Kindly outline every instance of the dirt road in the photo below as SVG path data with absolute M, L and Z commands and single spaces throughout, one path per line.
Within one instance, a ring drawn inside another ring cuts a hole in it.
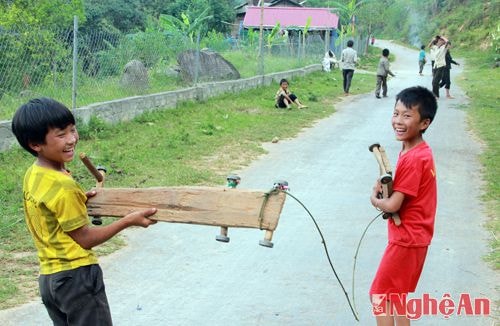
M 229 229 L 230 243 L 225 244 L 214 241 L 217 228 L 160 223 L 149 229 L 127 231 L 129 246 L 117 253 L 101 260 L 114 322 L 119 325 L 356 325 L 354 319 L 326 259 L 320 239 L 312 221 L 297 203 L 288 198 L 275 234 L 273 249 L 260 247 L 257 242 L 263 238 L 263 231 Z M 416 85 L 431 86 L 430 65 L 425 66 L 425 76 L 418 76 L 417 51 L 406 49 L 388 42 L 377 41 L 379 46 L 388 47 L 397 58 L 392 67 L 397 76 L 389 81 L 389 98 L 376 99 L 373 94 L 357 95 L 346 98 L 331 117 L 323 120 L 293 139 L 265 145 L 270 152 L 239 173 L 242 178 L 241 188 L 269 189 L 275 180 L 284 179 L 289 182 L 292 193 L 304 203 L 315 217 L 322 230 L 337 272 L 351 296 L 353 258 L 357 243 L 367 222 L 378 213 L 369 205 L 369 194 L 379 170 L 367 147 L 376 141 L 385 146 L 394 166 L 400 145 L 393 137 L 390 122 L 395 93 L 406 87 Z M 424 137 L 434 150 L 439 183 L 439 199 L 435 235 L 415 298 L 428 294 L 439 303 L 446 294 L 459 306 L 462 293 L 470 294 L 472 298 L 485 297 L 494 300 L 500 299 L 495 288 L 500 279 L 481 259 L 488 251 L 487 243 L 489 236 L 482 226 L 485 218 L 480 201 L 480 168 L 477 158 L 481 148 L 468 130 L 466 122 L 467 98 L 454 82 L 451 89 L 457 99 L 451 100 L 440 98 L 437 117 Z M 367 293 L 386 242 L 385 221 L 379 220 L 373 224 L 364 241 L 358 259 L 355 286 L 356 305 L 360 315 L 360 325 L 374 325 Z M 1 325 L 46 325 L 51 324 L 42 304 L 38 301 L 0 312 Z M 493 325 L 495 319 L 482 316 L 458 316 L 455 308 L 447 320 L 438 309 L 438 316 L 424 316 L 414 325 Z M 461 70 L 454 67 L 451 76 L 456 79 Z

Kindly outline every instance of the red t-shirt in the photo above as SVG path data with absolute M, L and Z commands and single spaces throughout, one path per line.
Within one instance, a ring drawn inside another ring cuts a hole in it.
M 436 172 L 431 148 L 430 148 L 426 142 L 422 142 L 404 154 L 400 153 L 395 172 L 393 191 L 397 191 L 404 194 L 405 198 L 399 211 L 399 215 L 401 219 L 401 226 L 396 226 L 391 218 L 389 219 L 388 228 L 388 233 L 389 243 L 392 243 L 408 247 L 421 247 L 430 245 L 434 230 L 434 225 L 437 202 Z

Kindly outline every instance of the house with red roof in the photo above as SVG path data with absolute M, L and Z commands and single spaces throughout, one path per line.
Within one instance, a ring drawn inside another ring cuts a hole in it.
M 266 7 L 248 6 L 246 12 L 242 25 L 244 29 L 251 29 L 256 30 L 260 29 L 261 21 L 264 30 L 272 30 L 279 22 L 280 32 L 286 34 L 290 42 L 300 44 L 300 36 L 302 31 L 307 24 L 308 27 L 308 38 L 314 38 L 318 41 L 328 44 L 327 48 L 332 48 L 337 34 L 337 30 L 339 22 L 339 18 L 337 14 L 331 12 L 331 8 L 297 7 L 292 7 L 270 6 Z
M 308 29 L 311 31 L 324 31 L 337 29 L 338 25 L 339 17 L 335 14 L 331 12 L 331 9 L 327 8 L 297 7 L 266 7 L 262 8 L 257 6 L 247 7 L 247 8 L 243 23 L 244 28 L 260 28 L 261 22 L 261 15 L 263 10 L 262 21 L 263 29 L 272 29 L 278 21 L 282 29 L 286 30 L 295 29 L 303 29 L 310 18 L 310 23 Z
M 233 31 L 233 37 L 239 35 L 243 27 L 243 21 L 248 7 L 256 6 L 260 8 L 262 0 L 247 0 L 234 8 L 236 15 Z M 264 7 L 277 7 L 275 6 L 284 7 L 303 7 L 302 2 L 299 2 L 291 0 L 263 0 Z

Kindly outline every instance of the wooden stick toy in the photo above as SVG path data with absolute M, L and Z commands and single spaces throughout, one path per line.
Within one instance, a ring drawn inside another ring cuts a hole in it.
M 380 144 L 376 143 L 369 147 L 369 149 L 374 155 L 379 165 L 380 173 L 380 181 L 382 185 L 382 193 L 380 194 L 381 198 L 389 198 L 393 191 L 392 187 L 393 183 L 392 170 L 391 166 L 384 148 Z M 398 213 L 392 213 L 384 212 L 383 217 L 385 219 L 392 218 L 395 224 L 398 226 L 402 223 Z

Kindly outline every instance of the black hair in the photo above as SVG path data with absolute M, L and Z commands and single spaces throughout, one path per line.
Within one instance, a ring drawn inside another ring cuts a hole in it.
M 18 108 L 13 117 L 11 126 L 13 134 L 15 135 L 20 145 L 34 156 L 37 156 L 37 152 L 28 145 L 33 144 L 44 144 L 46 136 L 50 128 L 58 128 L 63 129 L 71 124 L 75 125 L 75 119 L 71 111 L 65 105 L 50 98 L 35 98 Z
M 421 121 L 425 119 L 429 119 L 431 124 L 433 120 L 437 111 L 437 103 L 436 98 L 432 92 L 428 89 L 424 87 L 420 86 L 413 86 L 405 89 L 398 93 L 396 97 L 396 104 L 399 100 L 403 104 L 408 108 L 417 108 L 421 117 Z M 424 133 L 425 129 L 421 131 Z
M 347 45 L 348 47 L 352 47 L 354 44 L 353 40 L 348 40 Z
M 282 79 L 281 79 L 279 84 L 280 86 L 285 82 L 289 84 L 288 80 L 284 78 Z
M 386 48 L 382 50 L 382 55 L 386 57 L 388 57 L 390 52 L 389 49 Z
M 419 48 L 422 50 L 426 49 L 425 48 L 425 45 L 423 45 Z

